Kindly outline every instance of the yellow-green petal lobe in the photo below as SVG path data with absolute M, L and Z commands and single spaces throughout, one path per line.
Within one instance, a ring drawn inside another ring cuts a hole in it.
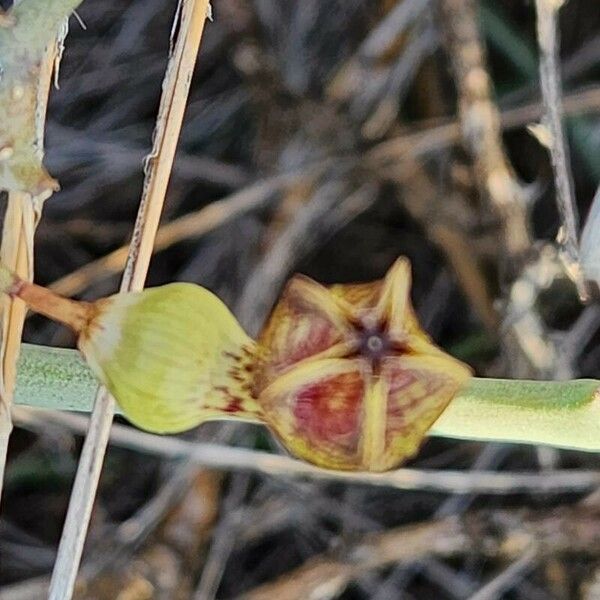
M 95 303 L 96 314 L 79 338 L 79 347 L 93 370 L 114 396 L 128 419 L 140 428 L 157 433 L 174 433 L 192 428 L 204 421 L 217 418 L 260 419 L 260 412 L 252 394 L 252 376 L 256 347 L 227 308 L 214 294 L 199 286 L 186 283 L 176 283 L 135 293 L 117 295 Z

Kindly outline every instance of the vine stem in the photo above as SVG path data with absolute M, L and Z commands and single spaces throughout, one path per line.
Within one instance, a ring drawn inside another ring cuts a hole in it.
M 191 80 L 205 23 L 210 7 L 209 0 L 182 0 L 176 14 L 173 32 L 179 25 L 176 44 L 169 58 L 154 136 L 153 148 L 146 164 L 144 186 L 120 288 L 121 292 L 141 290 L 144 285 L 181 128 Z M 84 442 L 51 580 L 49 594 L 49 600 L 69 600 L 72 596 L 109 436 L 115 408 L 115 401 L 103 387 L 96 394 L 88 432 Z
M 456 396 L 434 425 L 429 434 L 437 436 L 486 441 L 495 441 L 538 444 L 596 452 L 600 452 L 600 380 L 587 379 L 563 381 L 508 380 L 501 379 L 473 378 L 465 389 Z
M 41 216 L 43 204 L 50 194 L 44 193 L 37 195 L 20 190 L 10 189 L 8 193 L 8 200 L 5 214 L 0 247 L 0 260 L 11 267 L 19 276 L 28 281 L 33 280 L 34 235 Z M 13 399 L 16 375 L 16 367 L 26 312 L 25 304 L 21 300 L 7 297 L 0 302 L 0 497 L 2 492 L 9 439 L 12 429 L 10 410 Z M 56 2 L 49 12 L 58 11 L 50 21 L 42 20 L 40 24 L 51 32 L 51 39 L 45 47 L 42 41 L 48 36 L 35 35 L 21 42 L 26 45 L 35 38 L 37 43 L 42 45 L 37 50 L 29 45 L 29 50 L 35 58 L 40 57 L 35 122 L 35 135 L 38 155 L 43 156 L 44 146 L 44 124 L 53 71 L 57 60 L 57 46 L 61 35 L 57 28 L 51 26 L 68 14 L 76 2 Z M 30 35 L 36 32 L 36 19 L 25 19 Z M 29 9 L 29 4 L 21 6 L 21 13 Z M 27 17 L 27 14 L 21 14 L 20 18 Z M 8 49 L 2 46 L 3 52 Z
M 428 433 L 433 436 L 475 440 L 541 444 L 600 453 L 600 380 L 543 381 L 473 378 L 464 390 L 456 396 Z M 96 380 L 77 351 L 23 344 L 18 369 L 15 404 L 45 409 L 91 412 L 96 386 Z

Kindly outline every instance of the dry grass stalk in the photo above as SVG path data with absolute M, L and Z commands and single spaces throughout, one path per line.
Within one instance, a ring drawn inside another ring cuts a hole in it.
M 463 138 L 473 157 L 476 175 L 481 189 L 485 192 L 501 219 L 504 241 L 503 248 L 510 263 L 510 271 L 517 273 L 521 271 L 526 255 L 531 252 L 531 241 L 524 193 L 516 178 L 502 144 L 500 113 L 493 100 L 491 81 L 487 70 L 485 49 L 479 35 L 475 3 L 471 0 L 445 0 L 442 5 L 448 36 L 448 45 L 454 67 L 459 97 L 459 108 Z M 524 377 L 554 376 L 555 354 L 553 346 L 546 342 L 545 328 L 532 303 L 519 316 L 519 322 L 509 322 L 503 340 L 511 365 L 511 375 Z M 509 313 L 516 308 L 511 303 L 518 299 L 512 295 L 507 309 Z M 504 266 L 509 264 L 505 259 Z
M 433 119 L 419 127 L 413 126 L 402 134 L 376 144 L 366 155 L 371 162 L 377 167 L 392 165 L 407 155 L 416 158 L 438 149 L 451 145 L 459 141 L 461 137 L 460 122 L 453 119 Z M 600 87 L 596 86 L 588 89 L 581 90 L 565 95 L 564 100 L 564 111 L 565 115 L 571 115 L 597 111 L 600 106 Z M 523 105 L 500 111 L 501 126 L 505 130 L 521 127 L 532 121 L 541 117 L 544 112 L 538 100 Z
M 394 564 L 409 564 L 430 556 L 450 557 L 465 553 L 473 544 L 457 519 L 449 518 L 443 520 L 400 528 L 368 537 L 348 549 L 345 557 L 340 558 L 326 555 L 316 556 L 297 569 L 287 573 L 278 580 L 263 585 L 241 596 L 238 600 L 297 600 L 308 598 L 323 600 L 337 597 L 347 586 L 350 582 L 371 570 Z
M 492 332 L 496 332 L 499 324 L 499 316 L 494 304 L 492 296 L 477 257 L 473 256 L 472 247 L 462 233 L 455 227 L 440 222 L 434 224 L 430 230 L 430 236 L 442 249 L 455 273 L 463 291 L 477 314 L 487 329 Z
M 537 549 L 533 543 L 524 553 L 476 592 L 476 593 L 469 597 L 469 600 L 494 600 L 500 597 L 507 592 L 526 576 L 529 572 L 535 568 L 537 560 Z
M 39 198 L 22 191 L 11 191 L 8 195 L 8 202 L 4 223 L 0 248 L 0 260 L 11 268 L 23 278 L 29 280 L 33 280 L 33 255 L 35 230 L 41 216 L 43 202 L 47 197 L 47 192 Z M 10 413 L 16 380 L 16 366 L 19 353 L 26 308 L 22 300 L 3 297 L 0 306 L 0 498 L 2 489 L 9 437 L 12 429 Z M 43 154 L 44 126 L 47 102 L 54 67 L 57 54 L 57 45 L 53 42 L 46 51 L 40 67 L 36 111 L 36 134 L 38 151 Z
M 574 186 L 569 164 L 569 151 L 562 124 L 563 112 L 559 60 L 558 21 L 558 11 L 562 3 L 555 0 L 536 0 L 537 24 L 537 36 L 540 53 L 539 70 L 544 110 L 542 125 L 546 133 L 540 141 L 549 148 L 553 170 L 557 205 L 562 224 L 559 239 L 562 246 L 564 263 L 577 286 L 582 299 L 587 299 L 588 295 L 584 282 L 579 261 L 579 248 L 578 235 L 579 219 L 577 206 L 574 195 Z
M 161 226 L 158 230 L 153 251 L 158 252 L 184 240 L 204 235 L 248 211 L 263 205 L 272 193 L 294 181 L 299 175 L 293 174 L 272 177 L 258 182 L 239 191 L 221 200 L 213 202 L 197 211 L 187 214 Z M 128 246 L 121 246 L 110 253 L 85 265 L 54 282 L 50 287 L 58 293 L 69 296 L 80 293 L 93 281 L 119 272 L 124 268 L 127 258 Z
M 312 169 L 308 167 L 301 172 L 279 175 L 257 182 L 194 212 L 187 214 L 161 226 L 157 233 L 153 252 L 160 252 L 182 241 L 204 235 L 248 211 L 261 207 L 271 193 L 294 182 L 300 178 L 312 175 Z M 415 158 L 432 150 L 455 143 L 460 137 L 459 123 L 445 120 L 443 124 L 438 121 L 422 129 L 375 145 L 368 155 L 378 170 L 383 163 L 394 162 L 407 156 Z M 124 245 L 104 256 L 86 264 L 54 282 L 50 287 L 58 293 L 69 296 L 81 293 L 93 282 L 122 271 L 127 259 L 128 246 Z M 597 109 L 600 105 L 600 89 L 594 88 L 580 92 L 573 93 L 565 98 L 565 112 L 574 114 Z M 538 102 L 507 110 L 501 113 L 503 128 L 519 127 L 541 115 Z
M 518 377 L 531 377 L 557 379 L 567 379 L 573 377 L 570 366 L 563 361 L 558 348 L 550 335 L 536 308 L 536 304 L 541 291 L 546 289 L 563 274 L 556 250 L 553 246 L 545 245 L 540 248 L 537 259 L 526 266 L 515 281 L 511 285 L 506 306 L 504 319 L 505 335 L 514 341 L 528 362 L 519 369 L 515 364 L 512 372 Z
M 395 181 L 405 186 L 408 191 L 402 201 L 403 206 L 408 210 L 412 217 L 420 223 L 430 240 L 442 249 L 450 265 L 465 296 L 489 332 L 496 332 L 499 324 L 499 314 L 493 303 L 493 298 L 481 267 L 479 254 L 473 239 L 467 240 L 464 233 L 465 224 L 456 216 L 464 213 L 463 206 L 458 207 L 453 195 L 446 197 L 443 202 L 423 202 L 423 198 L 435 198 L 440 195 L 426 169 L 417 161 L 407 157 L 401 162 L 402 168 L 394 171 Z
M 494 102 L 491 80 L 486 67 L 486 52 L 479 33 L 475 3 L 471 0 L 444 0 L 441 4 L 448 41 L 448 47 L 453 63 L 459 98 L 459 113 L 464 141 L 472 156 L 479 186 L 490 201 L 502 220 L 504 244 L 510 257 L 522 256 L 530 249 L 531 243 L 524 196 L 513 172 L 502 143 L 500 114 Z
M 366 183 L 353 192 L 346 188 L 345 183 L 333 178 L 317 187 L 309 202 L 302 205 L 277 237 L 249 277 L 241 298 L 236 307 L 236 312 L 243 326 L 252 333 L 256 333 L 260 325 L 267 316 L 281 286 L 298 257 L 307 252 L 308 248 L 313 247 L 318 239 L 336 227 L 338 218 L 344 219 L 344 213 L 348 211 L 358 213 L 367 208 L 377 195 L 376 185 Z
M 600 544 L 600 532 L 596 513 L 578 505 L 575 509 L 552 509 L 535 513 L 520 511 L 475 512 L 466 517 L 464 524 L 454 516 L 416 525 L 403 526 L 380 533 L 371 535 L 334 553 L 326 553 L 315 556 L 296 569 L 273 581 L 259 586 L 241 596 L 239 600 L 265 600 L 273 598 L 280 600 L 299 600 L 305 598 L 324 600 L 338 597 L 348 584 L 369 572 L 393 564 L 409 564 L 431 557 L 443 557 L 460 556 L 473 551 L 499 561 L 514 561 L 504 572 L 469 598 L 480 600 L 495 598 L 512 587 L 526 571 L 532 568 L 537 556 L 541 558 L 555 554 L 572 553 L 594 554 Z
M 184 477 L 180 477 L 170 485 L 160 506 L 151 506 L 156 500 L 149 501 L 150 515 L 136 515 L 119 526 L 116 536 L 103 546 L 107 551 L 101 552 L 91 560 L 89 566 L 84 565 L 77 581 L 77 588 L 85 591 L 83 595 L 99 600 L 119 598 L 144 598 L 161 597 L 181 600 L 192 597 L 194 583 L 193 572 L 218 516 L 221 478 L 218 474 L 198 469 L 192 465 L 188 465 Z M 150 540 L 140 540 L 139 528 L 150 530 L 157 528 Z M 100 573 L 90 575 L 86 572 L 94 570 L 94 563 L 100 563 Z M 136 538 L 136 544 L 130 544 L 128 538 Z M 139 522 L 140 517 L 152 522 Z M 117 552 L 111 552 L 116 546 Z
M 167 459 L 179 459 L 184 458 L 204 467 L 219 470 L 252 472 L 267 476 L 286 479 L 306 479 L 316 482 L 340 482 L 406 490 L 423 490 L 432 492 L 466 494 L 472 493 L 501 495 L 522 493 L 547 494 L 573 493 L 592 490 L 600 485 L 600 475 L 597 471 L 583 470 L 556 470 L 552 472 L 516 472 L 432 470 L 405 468 L 379 473 L 326 470 L 287 456 L 220 444 L 191 442 L 180 438 L 156 435 L 114 424 L 110 434 L 110 441 L 116 446 Z M 86 432 L 89 419 L 79 415 L 62 412 L 42 411 L 16 407 L 14 411 L 15 423 L 34 429 L 39 429 L 41 424 L 50 422 L 59 424 L 79 433 Z
M 209 0 L 184 0 L 181 8 L 178 38 L 167 67 L 157 122 L 152 153 L 149 158 L 144 187 L 121 285 L 121 291 L 139 290 L 143 288 L 174 158 L 188 95 L 189 88 L 206 18 L 210 7 Z M 114 413 L 114 400 L 105 390 L 100 389 L 96 399 L 87 436 L 83 448 L 51 582 L 49 597 L 55 600 L 66 600 L 72 597 L 73 591 L 102 465 Z

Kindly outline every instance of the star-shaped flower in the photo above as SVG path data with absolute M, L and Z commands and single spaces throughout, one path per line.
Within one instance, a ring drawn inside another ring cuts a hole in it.
M 380 471 L 392 468 L 416 453 L 427 431 L 457 392 L 471 376 L 470 369 L 435 346 L 419 325 L 409 298 L 411 280 L 408 260 L 399 258 L 382 281 L 364 284 L 323 286 L 303 276 L 296 276 L 290 281 L 258 341 L 267 355 L 255 382 L 255 392 L 266 422 L 288 448 L 299 457 L 327 468 Z
M 415 453 L 429 428 L 471 375 L 469 368 L 437 348 L 419 326 L 409 299 L 410 275 L 408 260 L 399 258 L 382 281 L 367 284 L 323 286 L 301 275 L 291 280 L 257 342 L 248 337 L 224 304 L 213 294 L 197 285 L 176 283 L 131 294 L 120 294 L 91 303 L 71 301 L 19 278 L 0 264 L 0 291 L 21 298 L 33 309 L 70 326 L 78 334 L 78 346 L 95 375 L 112 392 L 127 418 L 141 428 L 160 433 L 176 433 L 213 419 L 249 420 L 266 424 L 292 454 L 326 468 L 379 471 L 393 468 Z

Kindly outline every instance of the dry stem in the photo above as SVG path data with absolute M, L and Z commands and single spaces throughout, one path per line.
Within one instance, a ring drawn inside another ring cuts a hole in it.
M 160 252 L 179 242 L 204 235 L 248 211 L 261 207 L 269 195 L 303 177 L 308 177 L 321 171 L 324 165 L 309 166 L 296 172 L 268 178 L 248 186 L 221 200 L 165 224 L 159 228 L 155 241 L 154 252 Z M 394 163 L 409 156 L 411 159 L 456 142 L 460 136 L 459 122 L 440 120 L 431 125 L 375 145 L 367 155 L 378 169 L 389 162 Z M 94 281 L 120 272 L 125 265 L 128 248 L 125 244 L 106 255 L 83 266 L 54 282 L 50 287 L 59 294 L 70 296 L 80 293 Z M 565 98 L 565 113 L 578 113 L 598 109 L 600 105 L 600 87 L 573 93 Z M 538 103 L 534 102 L 501 112 L 502 126 L 508 129 L 522 126 L 541 115 Z
M 294 181 L 299 175 L 295 173 L 288 175 L 279 175 L 258 182 L 194 212 L 187 214 L 161 226 L 157 233 L 153 251 L 158 252 L 186 239 L 201 236 L 221 226 L 228 221 L 241 215 L 245 212 L 263 205 L 272 193 Z M 110 253 L 85 265 L 54 282 L 50 287 L 55 292 L 68 296 L 80 293 L 94 280 L 119 272 L 124 268 L 127 257 L 127 246 L 121 246 Z
M 209 0 L 183 0 L 177 42 L 168 64 L 158 116 L 153 149 L 150 156 L 142 195 L 121 285 L 121 291 L 139 290 L 143 287 L 150 260 L 184 114 L 190 84 L 206 17 L 209 9 Z M 53 600 L 67 600 L 71 598 L 80 561 L 114 413 L 114 400 L 103 388 L 97 394 L 88 433 L 83 447 L 51 582 L 49 596 Z
M 305 598 L 318 598 L 322 600 L 338 597 L 350 582 L 359 578 L 368 572 L 394 564 L 410 564 L 428 557 L 453 557 L 473 552 L 498 559 L 511 559 L 516 561 L 491 585 L 483 588 L 470 598 L 480 600 L 499 597 L 522 572 L 531 567 L 537 553 L 542 557 L 560 553 L 575 552 L 592 553 L 597 551 L 600 541 L 597 514 L 580 506 L 576 508 L 544 511 L 539 514 L 507 511 L 472 513 L 463 524 L 454 516 L 425 523 L 398 527 L 385 532 L 370 535 L 333 553 L 324 553 L 313 557 L 300 566 L 275 580 L 259 586 L 240 596 L 238 600 L 265 600 L 273 598 L 280 600 L 297 600 Z
M 114 424 L 109 438 L 116 446 L 168 459 L 186 459 L 210 469 L 253 472 L 271 477 L 287 479 L 308 479 L 313 481 L 340 482 L 405 490 L 422 490 L 431 492 L 455 494 L 467 494 L 471 493 L 500 495 L 526 493 L 535 494 L 546 494 L 575 493 L 593 490 L 600 485 L 600 473 L 596 471 L 572 470 L 558 470 L 551 472 L 516 472 L 433 470 L 405 468 L 379 473 L 326 470 L 287 456 L 220 444 L 191 442 L 180 438 L 156 435 Z M 60 412 L 34 410 L 15 407 L 14 418 L 21 425 L 36 428 L 41 423 L 51 422 L 63 425 L 76 432 L 83 433 L 86 429 L 89 419 L 80 415 Z
M 550 152 L 555 184 L 557 205 L 562 224 L 562 228 L 559 237 L 563 250 L 563 257 L 567 267 L 577 286 L 582 299 L 586 299 L 588 295 L 583 282 L 579 261 L 578 227 L 579 223 L 578 211 L 574 196 L 574 188 L 569 163 L 569 151 L 562 124 L 563 112 L 558 51 L 558 31 L 557 20 L 559 4 L 554 0 L 536 0 L 538 45 L 540 49 L 540 60 L 539 69 L 544 111 L 542 122 L 549 134 L 546 143 Z
M 5 296 L 1 299 L 0 310 L 0 499 L 1 497 L 8 443 L 12 427 L 10 412 L 13 399 L 16 377 L 16 369 L 26 311 L 25 305 L 22 300 Z M 33 277 L 33 257 L 34 233 L 41 214 L 43 199 L 34 197 L 27 193 L 19 191 L 11 191 L 8 195 L 8 203 L 5 217 L 0 250 L 0 260 L 25 280 L 30 281 Z M 44 126 L 47 102 L 57 50 L 56 44 L 52 43 L 47 49 L 41 64 L 37 96 L 36 129 L 37 144 L 40 153 L 43 152 Z
M 487 195 L 502 221 L 505 248 L 512 258 L 522 256 L 529 250 L 531 243 L 523 194 L 504 151 L 501 135 L 500 114 L 493 100 L 491 80 L 486 69 L 485 50 L 479 34 L 475 6 L 473 0 L 444 0 L 441 4 L 448 40 L 448 46 L 454 68 L 459 97 L 459 112 L 464 141 L 474 160 L 475 172 L 482 190 Z

